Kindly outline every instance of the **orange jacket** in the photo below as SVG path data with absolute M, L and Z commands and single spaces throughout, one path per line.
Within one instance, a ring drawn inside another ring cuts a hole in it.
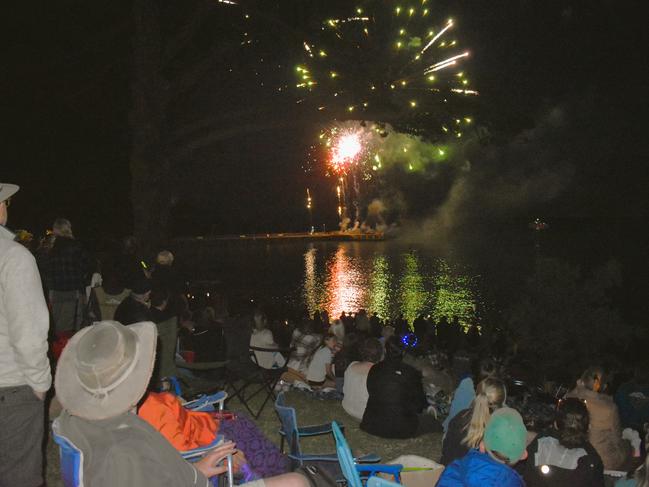
M 168 393 L 158 393 L 150 392 L 139 410 L 138 415 L 157 430 L 179 451 L 184 451 L 207 445 L 214 441 L 218 428 L 218 422 L 205 412 L 195 412 L 185 409 L 175 395 Z

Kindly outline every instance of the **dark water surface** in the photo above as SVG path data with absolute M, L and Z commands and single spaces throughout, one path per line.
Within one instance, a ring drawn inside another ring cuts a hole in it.
M 363 308 L 382 317 L 395 317 L 402 313 L 410 322 L 419 314 L 432 315 L 436 318 L 458 316 L 462 322 L 470 322 L 487 311 L 501 309 L 516 297 L 534 270 L 539 257 L 553 257 L 577 265 L 586 272 L 612 258 L 620 261 L 623 271 L 622 295 L 628 303 L 617 303 L 621 306 L 633 306 L 642 276 L 637 266 L 642 249 L 637 230 L 628 226 L 597 225 L 558 221 L 540 235 L 529 229 L 525 223 L 468 227 L 451 242 L 439 243 L 432 237 L 416 243 L 400 238 L 378 242 L 238 241 L 206 241 L 184 242 L 175 249 L 184 272 L 195 280 L 219 281 L 217 290 L 227 295 L 249 296 L 293 309 L 307 308 L 311 313 L 323 308 L 336 318 L 343 311 L 353 312 Z
M 472 318 L 477 300 L 478 278 L 470 267 L 460 261 L 415 247 L 402 245 L 394 241 L 381 242 L 306 242 L 234 243 L 203 248 L 203 262 L 208 262 L 210 269 L 204 269 L 204 277 L 221 276 L 224 289 L 232 293 L 249 293 L 254 296 L 285 302 L 290 306 L 298 308 L 306 307 L 311 313 L 321 309 L 336 317 L 343 311 L 350 312 L 363 308 L 382 317 L 397 316 L 402 313 L 410 321 L 421 313 Z

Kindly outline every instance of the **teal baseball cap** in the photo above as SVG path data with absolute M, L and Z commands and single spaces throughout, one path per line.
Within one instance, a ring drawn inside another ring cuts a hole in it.
M 496 452 L 508 459 L 508 463 L 513 464 L 521 459 L 526 448 L 527 432 L 521 416 L 515 409 L 504 407 L 495 411 L 491 416 L 487 424 L 484 436 L 484 442 L 485 448 L 489 451 Z

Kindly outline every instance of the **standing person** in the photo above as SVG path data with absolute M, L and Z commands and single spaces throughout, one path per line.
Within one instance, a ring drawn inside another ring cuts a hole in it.
M 44 258 L 42 262 L 43 278 L 49 294 L 49 299 L 52 309 L 53 328 L 57 334 L 64 332 L 73 332 L 79 329 L 82 323 L 86 300 L 85 295 L 85 289 L 90 272 L 90 263 L 87 253 L 79 242 L 75 239 L 70 221 L 63 218 L 59 218 L 54 221 L 53 232 L 55 239 L 52 249 Z
M 150 303 L 149 314 L 150 318 L 156 325 L 158 336 L 156 351 L 156 365 L 153 376 L 155 382 L 177 375 L 177 371 L 175 363 L 175 351 L 178 332 L 176 316 L 169 316 L 167 312 L 167 307 L 169 303 L 169 295 L 167 291 L 163 289 L 153 289 L 150 295 Z
M 133 284 L 130 294 L 119 304 L 114 313 L 114 320 L 126 325 L 142 321 L 149 321 L 151 318 L 150 310 L 151 304 L 150 300 L 151 292 L 151 283 L 148 279 L 142 278 Z
M 90 304 L 89 308 L 94 311 L 94 321 L 113 320 L 117 308 L 121 303 L 125 299 L 129 296 L 131 290 L 124 288 L 121 284 L 122 280 L 118 278 L 117 274 L 115 273 L 114 269 L 111 269 L 104 273 L 101 286 L 92 289 L 90 299 Z
M 121 239 L 119 251 L 114 257 L 114 264 L 120 278 L 122 287 L 130 289 L 136 283 L 140 281 L 145 274 L 146 264 L 140 259 L 139 246 L 137 239 L 133 236 L 128 236 Z
M 16 485 L 23 487 L 34 487 L 43 484 L 43 471 L 42 445 L 44 430 L 44 398 L 51 385 L 51 375 L 47 352 L 47 337 L 49 325 L 49 316 L 35 259 L 23 246 L 13 241 L 13 234 L 5 228 L 8 217 L 9 198 L 19 190 L 18 186 L 0 183 L 0 486 L 5 487 Z

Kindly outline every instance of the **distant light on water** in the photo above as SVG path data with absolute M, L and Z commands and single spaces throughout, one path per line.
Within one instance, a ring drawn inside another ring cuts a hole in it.
M 446 261 L 440 260 L 437 272 L 434 279 L 435 287 L 434 296 L 433 300 L 434 304 L 432 314 L 433 319 L 438 322 L 444 317 L 449 321 L 456 317 L 459 321 L 466 329 L 468 325 L 475 322 L 475 313 L 476 297 L 473 290 L 474 286 L 472 278 L 457 272 L 454 272 Z
M 420 315 L 430 315 L 436 322 L 444 318 L 449 321 L 457 317 L 463 326 L 476 322 L 476 280 L 458 267 L 438 258 L 427 259 L 425 255 L 411 251 L 392 256 L 379 250 L 368 255 L 360 250 L 363 244 L 348 244 L 342 243 L 331 253 L 317 247 L 310 247 L 304 254 L 304 276 L 302 284 L 302 297 L 304 304 L 310 313 L 323 309 L 333 318 L 337 318 L 343 311 L 355 313 L 362 308 L 383 318 L 394 318 L 401 314 L 411 323 Z
M 389 271 L 389 266 L 387 258 L 381 254 L 375 254 L 373 258 L 370 285 L 370 289 L 368 311 L 376 314 L 381 317 L 390 316 L 389 308 L 391 275 Z
M 357 263 L 347 254 L 346 246 L 340 246 L 333 257 L 327 263 L 326 269 L 327 275 L 325 282 L 324 297 L 325 301 L 322 307 L 328 311 L 331 317 L 338 317 L 343 311 L 350 312 L 355 312 L 366 306 L 366 300 L 368 289 L 368 276 L 362 272 Z
M 431 293 L 425 289 L 423 276 L 420 271 L 419 260 L 415 253 L 410 252 L 403 255 L 404 268 L 399 288 L 401 303 L 400 309 L 406 320 L 411 324 L 416 319 L 418 315 L 424 313 L 431 297 Z
M 318 288 L 317 281 L 316 258 L 317 248 L 309 248 L 304 255 L 305 267 L 304 288 L 303 297 L 307 308 L 312 315 L 319 307 L 319 301 L 317 293 Z

